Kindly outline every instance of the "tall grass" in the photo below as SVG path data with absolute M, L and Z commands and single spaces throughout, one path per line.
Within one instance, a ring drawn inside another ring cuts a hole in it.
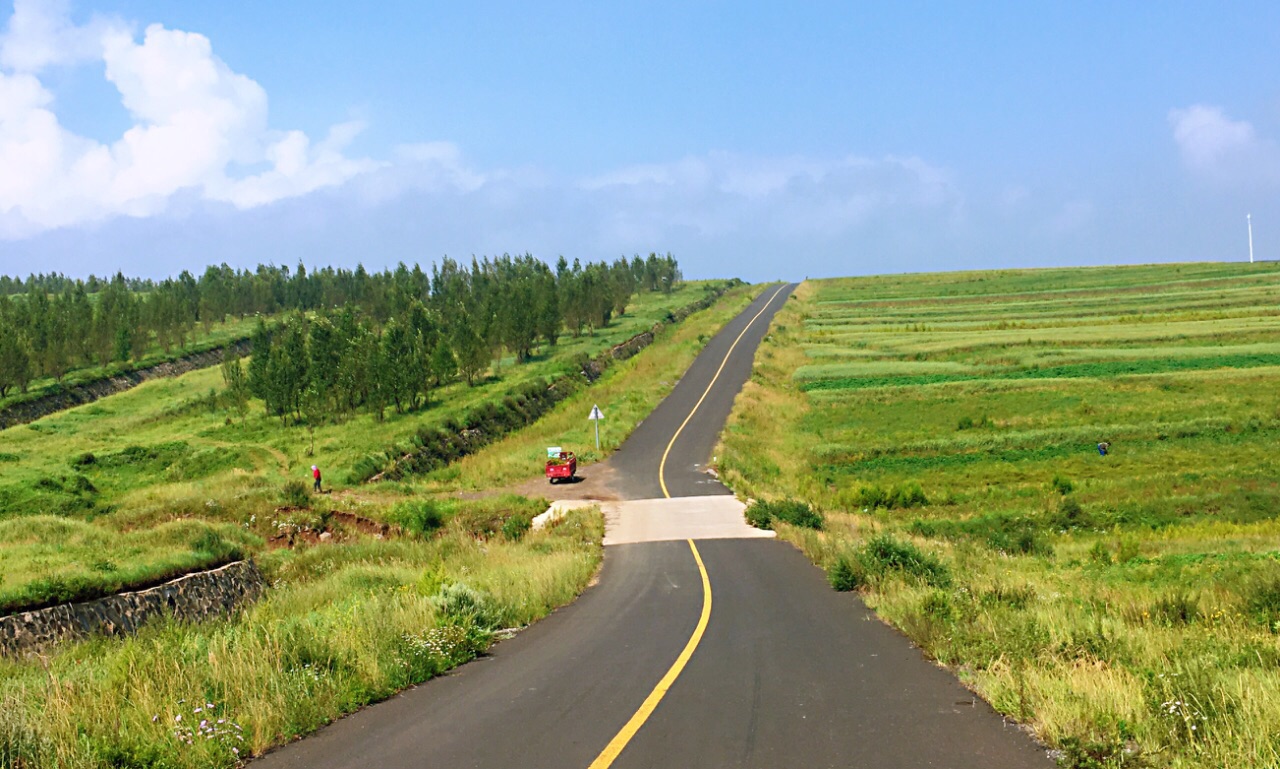
M 514 541 L 501 537 L 480 541 L 458 528 L 430 541 L 369 542 L 273 554 L 261 562 L 275 586 L 266 599 L 232 618 L 193 625 L 169 622 L 148 626 L 138 636 L 121 641 L 95 640 L 63 646 L 41 661 L 0 660 L 0 754 L 9 766 L 36 767 L 124 766 L 223 767 L 305 734 L 340 716 L 483 653 L 498 628 L 527 625 L 583 590 L 599 564 L 602 521 L 597 511 L 573 513 L 551 527 Z M 459 610 L 459 594 L 469 597 L 471 610 Z

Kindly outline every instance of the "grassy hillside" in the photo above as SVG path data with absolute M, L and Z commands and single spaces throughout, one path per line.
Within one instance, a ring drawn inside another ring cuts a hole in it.
M 256 317 L 242 319 L 230 316 L 223 321 L 210 324 L 207 331 L 203 326 L 196 325 L 184 344 L 176 344 L 167 350 L 159 344 L 152 344 L 138 360 L 125 363 L 114 363 L 107 366 L 80 365 L 69 371 L 59 383 L 51 377 L 40 377 L 33 380 L 25 393 L 15 389 L 0 399 L 0 409 L 16 404 L 31 401 L 63 389 L 112 377 L 121 373 L 145 368 L 203 351 L 216 349 L 231 343 L 249 338 L 256 323 Z
M 267 415 L 256 401 L 243 422 L 217 398 L 224 385 L 217 367 L 144 384 L 130 391 L 4 432 L 0 455 L 0 552 L 7 567 L 0 571 L 0 611 L 84 597 L 142 583 L 260 548 L 264 541 L 286 529 L 323 524 L 309 511 L 276 512 L 278 507 L 306 505 L 312 463 L 321 466 L 329 494 L 315 501 L 318 510 L 353 509 L 375 519 L 395 518 L 388 505 L 417 491 L 411 484 L 393 484 L 367 493 L 364 485 L 347 481 L 353 464 L 396 445 L 425 425 L 444 424 L 537 378 L 558 376 L 582 356 L 592 356 L 651 327 L 670 313 L 705 296 L 705 284 L 687 284 L 673 294 L 643 293 L 623 316 L 593 335 L 570 337 L 521 366 L 507 359 L 474 388 L 459 383 L 437 392 L 430 408 L 401 414 L 389 410 L 383 422 L 368 414 L 325 424 L 312 431 Z M 187 522 L 182 546 L 173 534 L 155 535 L 156 528 L 178 520 Z M 301 492 L 285 493 L 288 483 L 305 484 Z M 534 474 L 538 466 L 531 463 L 521 469 Z M 244 536 L 223 530 L 230 525 Z
M 1031 725 L 1072 767 L 1265 766 L 1280 762 L 1280 730 L 1272 715 L 1280 705 L 1280 466 L 1274 450 L 1280 429 L 1280 264 L 1194 264 L 878 277 L 805 283 L 776 320 L 725 436 L 720 470 L 739 493 L 760 498 L 801 497 L 826 511 L 823 531 L 779 527 L 827 570 L 837 588 L 862 590 L 870 604 L 1004 712 Z
M 582 404 L 597 398 L 609 417 L 604 450 L 609 452 L 668 390 L 703 343 L 758 292 L 743 286 L 659 336 L 648 350 L 607 370 L 597 383 L 568 399 L 531 427 L 477 453 L 453 468 L 395 483 L 349 486 L 339 481 L 331 494 L 309 498 L 311 509 L 283 507 L 282 484 L 309 477 L 311 435 L 271 418 L 251 416 L 245 426 L 206 402 L 207 390 L 221 386 L 214 371 L 159 381 L 5 434 L 23 436 L 19 445 L 7 443 L 0 488 L 20 499 L 54 506 L 37 516 L 8 507 L 0 526 L 0 594 L 12 602 L 59 586 L 116 585 L 214 561 L 233 552 L 253 553 L 272 586 L 266 598 L 232 618 L 191 625 L 155 622 L 134 638 L 67 643 L 39 658 L 0 659 L 0 767 L 228 767 L 472 658 L 505 632 L 540 618 L 584 589 L 600 565 L 603 520 L 597 511 L 576 511 L 544 531 L 529 531 L 529 520 L 546 502 L 509 496 L 463 500 L 449 492 L 536 475 L 547 443 L 586 447 Z M 340 479 L 342 463 L 413 429 L 416 420 L 439 419 L 531 373 L 505 363 L 497 380 L 455 392 L 429 410 L 378 423 L 359 418 L 315 432 L 316 457 Z M 566 339 L 563 356 L 603 349 L 703 294 L 695 286 L 674 297 L 654 295 L 596 338 Z M 369 536 L 329 509 L 395 522 L 403 528 L 388 538 Z M 270 548 L 264 543 L 288 533 L 299 534 L 293 547 Z M 335 535 L 323 544 L 304 534 L 324 527 Z M 532 461 L 511 460 L 536 446 Z

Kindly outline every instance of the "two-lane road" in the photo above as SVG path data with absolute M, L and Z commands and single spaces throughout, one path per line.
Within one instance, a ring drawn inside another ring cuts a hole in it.
M 818 570 L 790 545 L 763 539 L 635 542 L 607 547 L 601 578 L 579 600 L 453 673 L 362 711 L 256 762 L 261 767 L 496 767 L 627 769 L 643 767 L 1052 767 L 1046 753 L 869 613 L 855 595 L 833 593 Z M 774 285 L 715 337 L 673 391 L 612 458 L 619 495 L 629 499 L 723 495 L 729 492 L 701 471 L 750 368 L 755 349 L 791 288 Z

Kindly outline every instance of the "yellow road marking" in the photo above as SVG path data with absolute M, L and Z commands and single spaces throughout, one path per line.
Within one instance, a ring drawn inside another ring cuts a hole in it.
M 590 765 L 587 769 L 608 769 L 651 715 L 685 667 L 699 644 L 709 623 L 712 604 L 712 593 L 708 573 L 694 542 L 691 538 L 688 543 L 700 572 L 703 590 L 703 605 L 698 623 L 692 635 L 677 659 L 631 718 Z M 676 431 L 663 454 L 659 468 L 659 480 L 665 498 L 671 497 L 665 484 L 664 469 L 668 455 L 677 438 L 701 405 L 718 379 L 734 349 L 751 326 L 764 312 L 787 285 L 783 284 L 769 299 L 757 314 L 749 321 L 730 347 L 708 386 L 689 414 Z
M 701 640 L 709 622 L 712 603 L 712 595 L 708 572 L 692 539 L 688 542 L 700 572 L 703 590 L 703 604 L 700 618 L 692 636 L 674 663 L 645 700 L 638 710 L 590 765 L 588 769 L 608 769 L 653 712 L 685 667 Z
M 671 497 L 665 483 L 665 463 L 674 444 L 684 428 L 692 418 L 715 384 L 738 343 L 752 325 L 764 312 L 781 291 L 787 287 L 784 283 L 769 299 L 757 314 L 749 321 L 730 347 L 711 381 L 704 392 L 688 415 L 673 435 L 662 456 L 659 468 L 659 482 L 665 498 Z

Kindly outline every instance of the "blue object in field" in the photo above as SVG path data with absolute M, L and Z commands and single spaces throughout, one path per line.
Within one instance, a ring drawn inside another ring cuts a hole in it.
M 1109 445 L 1106 443 L 1101 443 L 1097 445 L 1098 451 L 1101 456 L 1106 456 L 1108 452 Z

